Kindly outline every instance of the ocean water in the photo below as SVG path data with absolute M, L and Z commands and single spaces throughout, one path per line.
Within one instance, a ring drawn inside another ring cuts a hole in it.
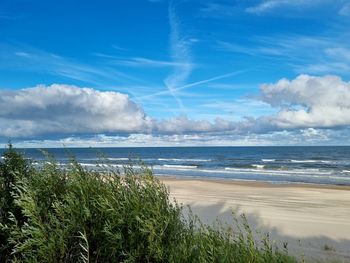
M 325 147 L 163 147 L 141 148 L 68 148 L 46 149 L 46 151 L 55 156 L 56 160 L 64 166 L 70 162 L 71 155 L 75 157 L 81 165 L 89 169 L 97 169 L 96 164 L 102 161 L 108 163 L 111 167 L 120 168 L 128 164 L 132 161 L 136 167 L 140 159 L 147 165 L 151 167 L 156 175 L 163 176 L 191 177 L 213 179 L 262 181 L 280 184 L 293 183 L 307 183 L 341 185 L 350 185 L 350 147 L 332 146 Z M 37 149 L 20 149 L 35 165 L 45 160 L 42 152 Z

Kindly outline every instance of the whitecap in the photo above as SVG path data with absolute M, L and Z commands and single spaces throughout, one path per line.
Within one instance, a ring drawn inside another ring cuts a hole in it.
M 161 167 L 170 168 L 185 169 L 193 169 L 198 167 L 194 165 L 172 165 L 166 164 Z
M 198 159 L 182 158 L 158 158 L 158 161 L 175 161 L 179 162 L 179 161 L 189 162 L 193 161 L 191 162 L 209 162 L 212 160 L 210 159 Z
M 254 167 L 258 169 L 264 169 L 265 165 L 253 164 L 252 163 L 252 167 Z

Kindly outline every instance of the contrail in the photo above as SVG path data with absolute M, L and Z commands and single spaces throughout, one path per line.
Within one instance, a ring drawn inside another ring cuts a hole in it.
M 198 81 L 181 86 L 177 88 L 173 88 L 172 91 L 173 92 L 179 91 L 188 88 L 211 82 L 215 81 L 216 80 L 222 79 L 237 75 L 244 73 L 250 70 L 247 69 L 245 70 L 241 70 L 235 71 L 210 78 Z M 148 99 L 157 96 L 171 93 L 170 90 L 162 90 L 164 91 L 157 92 L 149 95 L 139 97 L 136 99 Z
M 176 87 L 183 84 L 187 79 L 191 73 L 193 69 L 193 65 L 191 59 L 191 54 L 190 45 L 188 41 L 181 36 L 179 28 L 179 24 L 178 19 L 176 15 L 175 8 L 172 1 L 170 1 L 168 10 L 169 14 L 170 36 L 170 41 L 171 55 L 172 59 L 175 64 L 173 72 L 164 79 L 164 83 L 167 88 L 169 93 L 173 96 L 176 101 L 181 109 L 183 110 L 184 106 L 181 99 L 176 93 Z

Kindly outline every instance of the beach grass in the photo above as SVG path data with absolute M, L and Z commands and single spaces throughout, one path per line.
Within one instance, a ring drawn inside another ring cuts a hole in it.
M 135 168 L 131 165 L 124 167 L 122 173 L 106 166 L 97 171 L 85 169 L 72 158 L 70 165 L 63 168 L 51 157 L 41 165 L 35 167 L 9 145 L 0 164 L 0 262 L 267 262 L 298 262 L 295 258 L 289 256 L 286 249 L 279 249 L 273 245 L 267 236 L 257 241 L 243 215 L 240 221 L 235 216 L 231 226 L 219 224 L 211 225 L 203 224 L 200 219 L 191 213 L 184 215 L 183 208 L 174 200 L 170 200 L 168 190 L 164 184 L 159 181 L 147 167 Z

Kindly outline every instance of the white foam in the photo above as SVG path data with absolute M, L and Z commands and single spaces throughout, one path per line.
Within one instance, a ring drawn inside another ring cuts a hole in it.
M 166 164 L 161 167 L 170 168 L 185 169 L 195 169 L 198 167 L 194 165 L 170 165 Z
M 115 161 L 128 161 L 129 159 L 130 158 L 122 157 L 120 158 L 108 158 L 108 160 Z
M 337 163 L 332 161 L 326 160 L 322 160 L 319 162 L 324 163 L 328 163 L 326 164 L 333 163 Z
M 190 161 L 195 162 L 209 162 L 212 160 L 210 159 L 192 159 L 176 158 L 158 158 L 158 161 L 183 161 L 192 162 Z
M 264 169 L 265 165 L 253 164 L 252 165 L 252 166 L 258 169 Z
M 292 160 L 294 159 L 290 160 L 290 162 L 295 163 L 315 163 L 319 161 L 315 160 Z
M 248 174 L 255 173 L 263 174 L 278 175 L 286 174 L 289 175 L 299 175 L 297 174 L 306 175 L 331 175 L 332 173 L 333 172 L 325 171 L 321 171 L 318 169 L 302 169 L 282 170 L 263 169 L 245 168 L 239 168 L 227 167 L 226 166 L 225 171 L 232 172 Z
M 275 159 L 261 159 L 262 162 L 275 162 Z

